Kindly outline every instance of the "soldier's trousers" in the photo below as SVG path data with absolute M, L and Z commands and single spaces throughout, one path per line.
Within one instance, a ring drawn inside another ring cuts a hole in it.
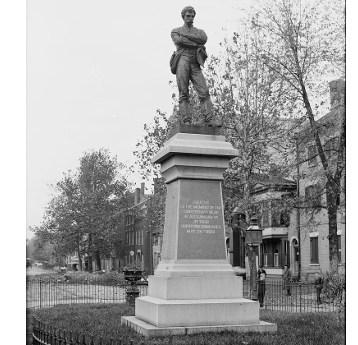
M 179 93 L 179 107 L 181 113 L 185 112 L 186 116 L 190 116 L 188 103 L 189 97 L 189 81 L 191 81 L 197 93 L 201 103 L 205 110 L 205 112 L 211 112 L 211 103 L 209 91 L 204 77 L 199 64 L 197 60 L 196 56 L 190 56 L 182 55 L 179 60 L 176 72 L 176 77 Z

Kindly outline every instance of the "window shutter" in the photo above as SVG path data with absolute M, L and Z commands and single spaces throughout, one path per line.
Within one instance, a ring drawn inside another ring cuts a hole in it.
M 310 166 L 316 164 L 316 162 L 317 156 L 316 158 L 317 152 L 316 145 L 310 145 L 312 146 L 308 146 L 307 152 L 308 158 L 307 156 L 308 161 L 308 165 Z
M 318 237 L 312 237 L 311 239 L 310 237 L 311 253 L 311 263 L 314 264 L 319 263 L 318 256 Z

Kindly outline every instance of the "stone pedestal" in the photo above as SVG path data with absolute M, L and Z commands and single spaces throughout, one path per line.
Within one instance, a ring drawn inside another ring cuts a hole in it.
M 161 260 L 153 275 L 148 278 L 148 296 L 136 298 L 135 317 L 122 317 L 122 323 L 128 325 L 144 335 L 184 334 L 207 331 L 217 331 L 225 329 L 243 331 L 277 331 L 277 325 L 259 321 L 259 303 L 243 298 L 243 286 L 242 277 L 235 276 L 233 268 L 226 259 L 225 240 L 225 231 L 221 182 L 230 160 L 237 155 L 237 151 L 221 135 L 217 135 L 217 129 L 182 125 L 174 131 L 172 136 L 165 144 L 163 148 L 153 159 L 153 163 L 160 163 L 162 172 L 166 179 L 167 191 L 163 244 Z

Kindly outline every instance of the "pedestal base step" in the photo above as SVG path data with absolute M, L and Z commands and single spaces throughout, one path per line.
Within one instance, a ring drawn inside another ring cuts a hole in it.
M 232 299 L 214 299 L 192 300 L 166 300 L 149 296 L 136 298 L 135 307 L 135 316 L 140 319 L 158 327 L 179 327 L 202 326 L 206 326 L 222 324 L 226 325 L 247 324 L 255 324 L 259 322 L 259 303 L 257 302 L 242 298 Z
M 162 327 L 160 328 L 146 322 L 138 319 L 134 316 L 126 316 L 121 318 L 121 324 L 131 328 L 137 332 L 147 337 L 155 336 L 180 335 L 192 334 L 196 333 L 207 332 L 218 332 L 226 330 L 232 331 L 243 332 L 277 332 L 277 324 L 270 323 L 262 321 L 256 324 L 244 325 L 223 325 L 207 326 L 185 327 Z

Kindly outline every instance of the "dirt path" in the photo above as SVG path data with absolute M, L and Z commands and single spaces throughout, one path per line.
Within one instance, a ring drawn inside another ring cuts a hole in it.
M 39 267 L 34 266 L 32 267 L 28 267 L 26 270 L 26 275 L 30 275 L 47 274 L 55 272 L 51 270 L 46 270 Z

